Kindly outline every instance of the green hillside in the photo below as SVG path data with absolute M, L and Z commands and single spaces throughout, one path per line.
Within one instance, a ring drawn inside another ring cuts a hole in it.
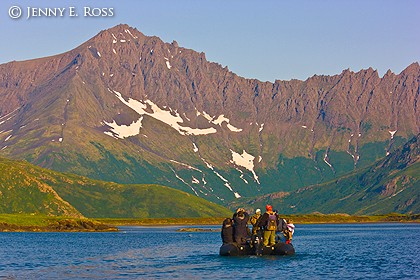
M 420 155 L 418 143 L 419 134 L 402 147 L 376 163 L 357 172 L 351 173 L 327 183 L 305 187 L 293 192 L 275 193 L 252 199 L 245 199 L 229 206 L 234 208 L 240 205 L 251 205 L 255 208 L 260 208 L 269 202 L 283 214 L 298 214 L 317 212 L 326 213 L 369 214 L 383 214 L 395 212 L 399 213 L 416 214 L 420 213 Z
M 60 216 L 102 218 L 138 218 L 183 217 L 219 217 L 231 214 L 226 208 L 181 191 L 158 185 L 127 185 L 98 181 L 75 175 L 61 173 L 41 168 L 22 161 L 17 161 L 0 158 L 0 213 L 6 213 L 10 214 L 19 213 L 43 214 L 53 216 Z

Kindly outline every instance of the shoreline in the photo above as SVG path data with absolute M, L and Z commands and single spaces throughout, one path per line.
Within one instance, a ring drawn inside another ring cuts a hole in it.
M 393 214 L 370 216 L 361 216 L 342 214 L 325 214 L 315 213 L 313 214 L 291 215 L 279 215 L 285 219 L 292 219 L 295 224 L 346 224 L 369 223 L 420 223 L 420 214 L 411 215 L 401 214 Z M 203 226 L 222 225 L 223 220 L 227 217 L 220 218 L 146 218 L 140 219 L 106 218 L 96 218 L 95 220 L 99 222 L 116 226 L 197 226 Z
M 131 226 L 158 227 L 164 227 L 179 226 L 183 227 L 194 226 L 221 226 L 225 217 L 187 218 L 145 218 L 141 219 L 129 218 L 81 218 L 65 217 L 49 216 L 25 214 L 0 214 L 0 232 L 115 232 L 119 231 L 118 227 Z M 366 224 L 389 223 L 398 223 L 415 224 L 420 223 L 420 214 L 411 215 L 401 214 L 393 214 L 370 216 L 353 216 L 345 214 L 325 214 L 315 213 L 313 214 L 291 215 L 281 215 L 281 218 L 292 219 L 295 224 Z
M 58 216 L 35 215 L 29 214 L 0 214 L 0 232 L 114 232 L 119 231 L 116 226 L 102 223 L 93 219 L 85 218 L 66 217 Z

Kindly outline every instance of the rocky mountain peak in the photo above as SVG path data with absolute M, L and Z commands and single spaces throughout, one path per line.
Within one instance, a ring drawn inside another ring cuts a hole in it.
M 177 42 L 167 43 L 157 37 L 147 36 L 127 25 L 119 25 L 103 31 L 80 46 L 64 54 L 28 61 L 0 65 L 0 154 L 26 159 L 44 166 L 60 166 L 61 171 L 76 171 L 83 175 L 104 176 L 110 180 L 117 177 L 119 182 L 136 182 L 143 179 L 137 172 L 137 166 L 145 167 L 140 171 L 153 177 L 151 165 L 158 165 L 167 172 L 159 180 L 165 178 L 199 194 L 198 188 L 207 195 L 211 195 L 206 183 L 211 175 L 216 183 L 222 183 L 223 197 L 242 195 L 264 190 L 264 179 L 268 189 L 277 184 L 292 188 L 329 179 L 369 163 L 391 152 L 397 139 L 418 134 L 420 121 L 417 105 L 420 67 L 416 62 L 398 75 L 386 75 L 381 79 L 373 68 L 352 72 L 350 68 L 335 76 L 316 75 L 306 80 L 277 81 L 273 83 L 239 77 L 220 64 L 207 61 L 205 54 L 181 47 Z M 113 163 L 116 170 L 130 162 L 126 176 L 117 174 L 109 178 L 108 167 L 102 165 L 100 156 Z M 175 171 L 181 168 L 197 171 L 192 178 L 183 178 Z M 304 170 L 314 176 L 302 177 L 294 162 L 304 162 Z M 231 172 L 236 181 L 230 181 L 220 171 Z M 377 146 L 377 142 L 384 146 L 369 151 L 369 145 Z M 63 163 L 70 157 L 77 163 L 71 164 Z

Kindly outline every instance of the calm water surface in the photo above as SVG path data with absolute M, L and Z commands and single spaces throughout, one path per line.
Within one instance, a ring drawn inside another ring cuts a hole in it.
M 297 225 L 294 240 L 294 245 L 297 253 L 293 256 L 241 257 L 220 257 L 218 253 L 220 245 L 220 232 L 175 232 L 179 227 L 123 227 L 119 233 L 0 233 L 0 279 L 81 279 L 85 278 L 94 279 L 210 279 L 230 278 L 247 279 L 284 279 L 420 279 L 420 224 L 358 224 L 356 225 Z

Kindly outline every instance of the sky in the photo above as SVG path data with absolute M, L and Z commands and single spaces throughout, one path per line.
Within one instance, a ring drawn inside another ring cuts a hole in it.
M 355 72 L 372 67 L 383 76 L 388 69 L 398 74 L 412 63 L 420 61 L 420 1 L 414 0 L 272 0 L 192 0 L 110 1 L 44 0 L 40 1 L 2 0 L 0 4 L 0 28 L 1 32 L 0 55 L 0 64 L 15 60 L 19 61 L 53 55 L 71 50 L 102 31 L 124 22 L 148 36 L 157 36 L 166 42 L 178 41 L 179 46 L 206 53 L 207 60 L 219 63 L 240 76 L 267 81 L 298 79 L 305 80 L 314 75 L 337 75 L 347 68 Z M 39 9 L 64 9 L 63 16 L 37 16 Z M 70 16 L 71 10 L 79 16 Z M 28 7 L 31 12 L 28 19 Z

